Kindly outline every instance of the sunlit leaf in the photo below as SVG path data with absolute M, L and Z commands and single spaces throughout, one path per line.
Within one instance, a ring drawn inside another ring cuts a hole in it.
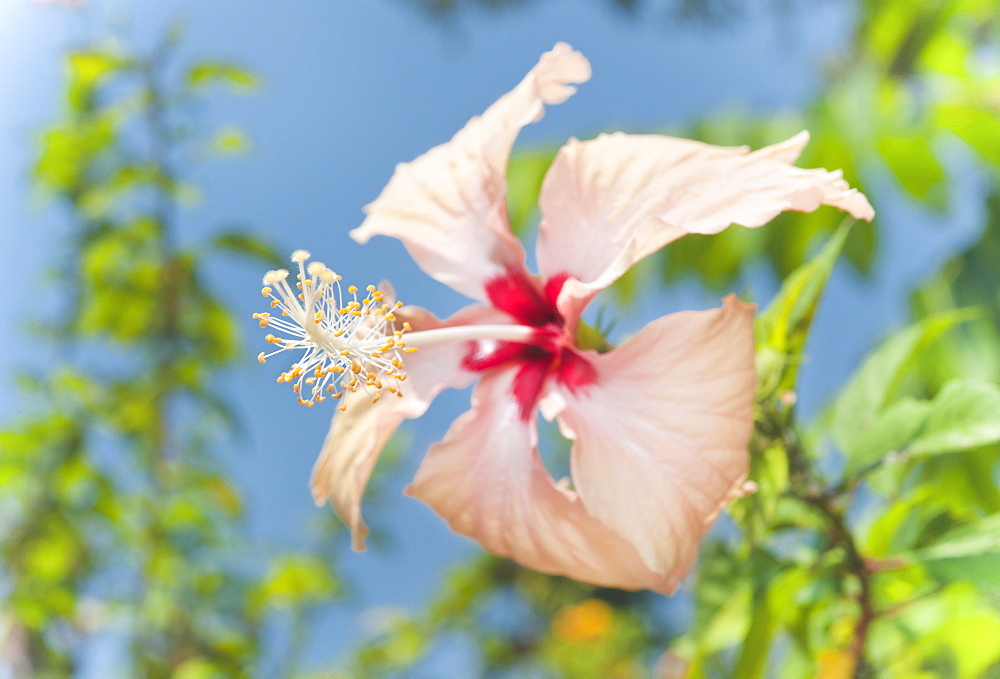
M 927 318 L 894 335 L 877 348 L 864 362 L 832 404 L 829 413 L 830 432 L 849 460 L 867 449 L 862 445 L 869 430 L 874 426 L 894 395 L 900 382 L 925 348 L 934 342 L 956 324 L 973 316 L 970 312 L 955 311 Z M 906 414 L 917 414 L 911 408 Z
M 956 380 L 946 384 L 934 399 L 924 428 L 909 446 L 910 452 L 916 455 L 930 455 L 964 450 L 1000 441 L 1000 389 L 994 384 L 964 380 Z
M 1000 589 L 1000 514 L 995 514 L 977 522 L 959 527 L 941 536 L 932 546 L 912 552 L 904 556 L 909 561 L 919 563 L 935 577 L 947 581 L 970 581 Z
M 246 153 L 250 147 L 250 143 L 249 139 L 243 131 L 238 128 L 232 127 L 226 127 L 217 131 L 211 142 L 211 148 L 220 154 L 235 155 Z
M 538 212 L 538 198 L 543 178 L 557 152 L 556 148 L 518 151 L 511 155 L 507 169 L 508 188 L 507 193 L 507 203 L 511 228 L 515 234 L 523 235 Z
M 257 89 L 260 84 L 260 78 L 250 71 L 230 63 L 220 62 L 203 61 L 192 66 L 187 73 L 187 81 L 193 87 L 199 88 L 215 83 L 224 84 L 238 91 L 251 91 Z
M 876 463 L 890 453 L 903 450 L 916 434 L 923 429 L 932 407 L 929 402 L 908 398 L 904 398 L 894 402 L 872 420 L 870 425 L 859 433 L 858 437 L 852 440 L 851 449 L 845 449 L 846 457 L 845 474 L 849 476 L 872 464 Z
M 990 111 L 968 106 L 941 105 L 936 110 L 936 118 L 937 124 L 951 131 L 966 142 L 985 159 L 995 165 L 1000 165 L 1000 145 L 997 141 L 1000 137 L 1000 117 L 996 110 Z
M 945 178 L 945 172 L 931 147 L 931 140 L 926 136 L 897 137 L 883 136 L 878 139 L 878 150 L 904 190 L 917 199 L 923 200 L 931 198 L 931 191 L 942 184 Z
M 757 316 L 755 323 L 755 334 L 759 352 L 765 358 L 758 362 L 759 382 L 764 393 L 793 389 L 810 327 L 822 293 L 849 231 L 849 226 L 843 226 L 814 259 L 794 272 L 785 280 L 780 291 L 768 308 Z

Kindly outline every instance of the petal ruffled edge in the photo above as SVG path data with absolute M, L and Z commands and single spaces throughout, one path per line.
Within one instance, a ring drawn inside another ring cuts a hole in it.
M 723 147 L 657 135 L 609 134 L 587 141 L 570 140 L 558 153 L 544 180 L 540 200 L 542 215 L 538 245 L 538 263 L 543 279 L 567 278 L 557 302 L 564 318 L 575 320 L 589 300 L 640 260 L 687 233 L 714 234 L 735 223 L 752 229 L 763 225 L 785 210 L 812 212 L 822 205 L 832 205 L 860 219 L 870 220 L 875 213 L 864 195 L 849 187 L 839 171 L 799 168 L 791 165 L 808 142 L 808 132 L 802 132 L 789 139 L 753 152 L 744 147 Z
M 545 53 L 520 84 L 471 121 L 448 142 L 433 149 L 409 163 L 400 164 L 380 196 L 365 208 L 368 218 L 350 236 L 363 244 L 376 234 L 399 238 L 418 265 L 429 275 L 471 298 L 486 302 L 485 284 L 493 278 L 524 270 L 524 249 L 509 228 L 506 205 L 506 167 L 514 140 L 522 127 L 542 118 L 545 104 L 560 104 L 576 91 L 572 84 L 586 82 L 591 74 L 589 62 L 564 42 Z
M 679 582 L 646 568 L 636 551 L 613 531 L 588 514 L 576 493 L 551 478 L 537 454 L 535 422 L 521 416 L 519 403 L 511 397 L 516 371 L 499 369 L 485 375 L 473 390 L 472 409 L 456 419 L 443 441 L 432 446 L 406 493 L 427 503 L 456 532 L 472 538 L 489 551 L 539 571 L 564 576 L 602 586 L 672 592 Z
M 647 567 L 676 581 L 684 576 L 696 559 L 699 543 L 720 512 L 734 498 L 745 494 L 749 459 L 747 447 L 752 427 L 756 376 L 754 366 L 753 321 L 754 306 L 729 295 L 721 309 L 673 314 L 652 322 L 622 346 L 606 354 L 591 356 L 598 378 L 590 388 L 547 396 L 546 415 L 556 415 L 563 433 L 574 442 L 570 460 L 574 485 L 588 512 L 622 536 L 638 551 Z

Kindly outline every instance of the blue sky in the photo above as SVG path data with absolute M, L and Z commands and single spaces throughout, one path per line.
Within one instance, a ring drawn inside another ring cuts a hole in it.
M 637 17 L 624 17 L 604 1 L 542 0 L 504 11 L 463 11 L 446 23 L 428 18 L 405 0 L 289 0 L 283 3 L 238 1 L 88 2 L 81 9 L 16 0 L 0 0 L 0 269 L 6 273 L 5 313 L 0 316 L 0 423 L 25 412 L 11 386 L 13 373 L 47 357 L 29 345 L 23 320 L 49 309 L 55 290 L 43 283 L 45 267 L 58 260 L 61 217 L 34 198 L 27 183 L 36 133 L 58 116 L 62 52 L 95 36 L 114 36 L 142 50 L 175 18 L 187 24 L 186 56 L 222 58 L 243 64 L 262 75 L 264 86 L 257 96 L 212 98 L 204 113 L 209 125 L 241 125 L 254 141 L 248 157 L 200 166 L 192 177 L 204 190 L 204 201 L 183 217 L 181 239 L 195 245 L 223 223 L 247 224 L 285 249 L 305 248 L 359 285 L 390 278 L 403 299 L 446 315 L 464 303 L 461 297 L 422 275 L 397 244 L 380 238 L 361 248 L 346 236 L 392 174 L 393 167 L 444 141 L 514 84 L 555 41 L 567 41 L 590 58 L 595 76 L 570 100 L 523 133 L 521 142 L 552 144 L 609 130 L 654 131 L 727 110 L 773 113 L 803 107 L 815 94 L 820 66 L 845 45 L 853 23 L 845 2 L 776 3 L 785 9 L 779 19 L 763 13 L 718 28 L 678 27 L 668 19 L 665 2 L 651 1 Z M 318 516 L 306 488 L 310 470 L 328 425 L 329 413 L 299 407 L 274 381 L 279 365 L 257 365 L 258 329 L 250 317 L 259 302 L 259 269 L 221 259 L 212 273 L 213 282 L 244 320 L 247 358 L 222 385 L 239 407 L 247 427 L 227 458 L 248 495 L 253 538 L 263 546 L 303 545 L 308 524 Z M 876 209 L 895 211 L 908 233 L 887 233 L 875 276 L 867 282 L 840 270 L 821 313 L 804 378 L 804 396 L 813 409 L 876 339 L 906 320 L 904 291 L 931 271 L 957 245 L 973 238 L 977 215 L 958 213 L 945 229 L 891 196 Z M 442 396 L 429 415 L 408 429 L 414 445 L 369 522 L 392 531 L 392 546 L 360 555 L 344 552 L 342 569 L 357 587 L 358 601 L 327 617 L 328 638 L 310 649 L 314 659 L 329 658 L 358 636 L 355 616 L 362 606 L 414 606 L 427 599 L 450 563 L 478 548 L 455 536 L 420 503 L 398 496 L 422 452 L 468 404 L 467 393 Z M 635 326 L 683 305 L 715 305 L 715 298 L 688 286 L 670 295 L 652 291 L 629 319 Z M 775 283 L 762 274 L 749 281 L 760 300 L 773 293 Z

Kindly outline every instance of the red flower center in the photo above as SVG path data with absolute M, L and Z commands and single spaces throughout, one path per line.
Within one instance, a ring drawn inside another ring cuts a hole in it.
M 509 271 L 503 275 L 490 280 L 484 288 L 493 307 L 507 313 L 518 322 L 538 329 L 530 343 L 499 341 L 484 341 L 472 342 L 462 364 L 468 370 L 480 372 L 500 367 L 517 370 L 512 394 L 519 405 L 519 414 L 524 421 L 530 418 L 547 379 L 553 377 L 573 392 L 596 382 L 596 374 L 592 365 L 575 347 L 575 328 L 566 328 L 564 319 L 556 307 L 556 300 L 568 275 L 562 274 L 549 278 L 542 287 L 537 280 L 519 271 Z

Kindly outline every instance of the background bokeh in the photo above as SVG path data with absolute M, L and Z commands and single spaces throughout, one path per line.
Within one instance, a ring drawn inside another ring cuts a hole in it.
M 588 676 L 605 662 L 623 676 L 673 672 L 671 664 L 711 655 L 692 641 L 675 656 L 660 656 L 701 615 L 693 577 L 673 599 L 569 590 L 557 579 L 528 580 L 449 531 L 427 508 L 400 495 L 424 451 L 468 405 L 468 393 L 448 393 L 399 437 L 365 504 L 374 537 L 368 553 L 354 554 L 328 508 L 314 508 L 306 486 L 330 413 L 300 407 L 274 380 L 281 367 L 257 364 L 259 280 L 271 257 L 304 247 L 358 285 L 389 278 L 402 298 L 446 316 L 465 301 L 418 271 L 397 243 L 380 239 L 361 247 L 347 237 L 396 166 L 443 141 L 515 84 L 554 42 L 567 41 L 591 59 L 595 76 L 569 101 L 523 132 L 512 168 L 511 208 L 530 205 L 540 170 L 563 140 L 613 130 L 672 133 L 717 143 L 765 145 L 809 127 L 814 139 L 803 165 L 840 168 L 869 194 L 879 215 L 873 226 L 855 226 L 814 320 L 796 389 L 800 419 L 813 422 L 876 344 L 920 315 L 973 304 L 986 310 L 940 354 L 912 367 L 910 393 L 932 397 L 947 379 L 963 376 L 997 384 L 996 297 L 996 197 L 1000 157 L 1000 54 L 997 9 L 987 1 L 760 0 L 752 3 L 565 0 L 466 2 L 85 2 L 78 4 L 0 0 L 0 264 L 8 279 L 0 330 L 0 455 L 0 538 L 7 544 L 0 576 L 1 676 L 150 676 L 298 676 L 316 672 L 414 676 Z M 841 221 L 833 210 L 784 220 L 763 232 L 687 241 L 634 273 L 606 297 L 619 340 L 667 311 L 715 306 L 723 292 L 736 291 L 767 307 L 790 272 L 813 256 Z M 116 314 L 138 313 L 126 301 L 163 292 L 109 274 L 130 267 L 94 247 L 159 248 L 157 235 L 111 244 L 116 230 L 144 210 L 169 225 L 168 246 L 191 262 L 200 287 L 180 303 L 210 305 L 219 315 L 193 322 L 191 343 L 129 333 L 86 308 L 87 284 Z M 198 454 L 169 458 L 170 465 L 201 469 L 226 492 L 191 496 L 193 535 L 176 537 L 167 517 L 119 531 L 136 506 L 151 514 L 196 484 L 174 469 L 165 483 L 141 452 L 143 434 L 125 432 L 100 384 L 132 383 L 180 353 L 197 364 L 197 390 L 178 376 L 176 396 L 164 396 L 164 426 Z M 83 479 L 126 499 L 113 513 L 102 509 L 93 488 L 37 505 L 29 500 L 67 473 L 44 465 L 45 436 L 24 434 L 54 412 L 86 423 Z M 169 168 L 172 177 L 142 173 L 86 202 L 120 178 L 99 158 L 88 180 L 52 168 L 90 163 L 80 120 L 139 91 L 104 143 Z M 979 676 L 1000 657 L 1000 632 L 987 625 L 984 661 L 964 665 L 946 650 L 919 655 L 891 677 L 916 668 L 931 675 Z M 821 654 L 848 646 L 828 620 L 801 668 L 831 677 L 875 670 L 856 660 L 839 670 Z M 199 571 L 202 556 L 215 585 L 191 582 L 196 608 L 163 614 L 173 569 Z M 942 535 L 959 519 L 989 518 L 998 509 L 992 496 L 911 531 Z M 727 676 L 742 658 L 719 641 L 717 658 L 689 676 Z M 600 640 L 606 615 L 626 626 L 593 659 L 571 646 Z M 859 531 L 870 526 L 878 489 L 850 495 Z M 995 444 L 985 437 L 977 468 L 996 486 Z M 150 105 L 148 84 L 128 79 L 148 71 L 169 95 Z M 824 446 L 816 468 L 838 474 L 837 445 Z M 171 132 L 157 139 L 149 107 L 161 106 Z M 457 567 L 480 588 L 457 604 L 463 581 L 448 576 Z M 912 476 L 884 501 L 912 501 Z M 512 209 L 530 243 L 534 215 Z M 159 538 L 170 545 L 169 566 L 155 567 Z M 40 609 L 26 612 L 17 595 L 28 586 Z M 228 414 L 204 415 L 209 391 Z M 240 616 L 253 618 L 254 628 L 228 634 Z M 210 621 L 177 635 L 178 619 Z M 727 519 L 719 533 L 724 542 L 740 531 Z M 158 630 L 144 649 L 135 628 Z M 223 494 L 239 507 L 215 515 Z M 974 598 L 995 607 L 995 588 Z M 44 598 L 45 587 L 62 588 L 66 597 Z M 45 544 L 50 556 L 20 559 Z M 225 600 L 227 613 L 215 616 L 211 602 Z M 53 582 L 33 577 L 48 564 Z M 203 433 L 188 424 L 211 420 Z

